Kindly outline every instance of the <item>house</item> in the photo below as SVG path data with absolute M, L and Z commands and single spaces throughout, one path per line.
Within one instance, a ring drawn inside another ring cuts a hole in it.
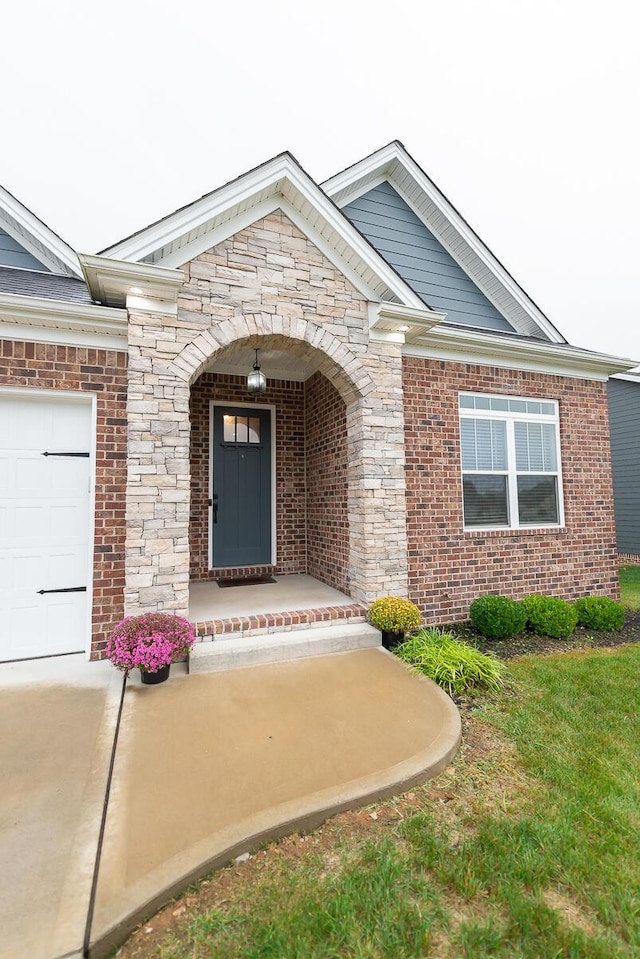
M 0 306 L 0 440 L 3 468 L 2 603 L 6 610 L 2 657 L 8 659 L 85 650 L 98 657 L 109 631 L 124 612 L 170 609 L 189 616 L 191 589 L 227 577 L 306 574 L 342 593 L 348 601 L 339 607 L 219 622 L 214 611 L 197 626 L 200 637 L 241 630 L 258 632 L 342 617 L 362 617 L 365 605 L 383 593 L 410 597 L 433 623 L 466 619 L 470 602 L 484 592 L 502 592 L 517 598 L 533 591 L 571 597 L 618 592 L 606 382 L 634 362 L 570 346 L 400 143 L 395 141 L 319 186 L 286 152 L 96 255 L 78 255 L 6 191 L 1 199 Z M 266 393 L 247 393 L 247 373 L 266 375 Z
M 609 381 L 608 387 L 614 503 L 616 522 L 616 538 L 620 561 L 633 564 L 640 564 L 640 371 L 614 375 Z

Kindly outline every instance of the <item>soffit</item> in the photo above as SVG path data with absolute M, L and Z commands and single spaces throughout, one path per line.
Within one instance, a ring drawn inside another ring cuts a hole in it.
M 321 356 L 299 356 L 294 352 L 260 347 L 258 355 L 259 365 L 268 380 L 286 380 L 303 382 L 317 371 Z M 208 369 L 209 372 L 246 376 L 252 368 L 256 358 L 255 349 L 243 344 L 231 344 L 220 353 Z

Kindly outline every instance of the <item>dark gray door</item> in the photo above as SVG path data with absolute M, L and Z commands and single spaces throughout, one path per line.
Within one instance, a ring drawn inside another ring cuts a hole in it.
M 214 567 L 229 567 L 271 564 L 271 435 L 269 410 L 249 408 L 214 406 L 213 450 L 212 549 Z

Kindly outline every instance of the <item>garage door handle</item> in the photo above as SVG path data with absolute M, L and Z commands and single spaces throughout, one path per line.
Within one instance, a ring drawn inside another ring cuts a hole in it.
M 52 589 L 46 590 L 42 589 L 36 592 L 40 595 L 54 593 L 65 593 L 82 592 L 86 592 L 87 588 L 86 586 L 82 587 L 76 587 L 66 588 Z
M 91 453 L 87 452 L 52 452 L 46 451 L 41 454 L 46 457 L 52 456 L 67 457 L 74 457 L 89 458 Z

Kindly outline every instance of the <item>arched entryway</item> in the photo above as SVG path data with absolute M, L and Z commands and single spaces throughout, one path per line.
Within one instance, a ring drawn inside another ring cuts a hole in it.
M 268 336 L 241 341 L 217 353 L 212 364 L 192 383 L 190 401 L 191 442 L 190 581 L 203 582 L 228 576 L 305 573 L 342 592 L 350 595 L 347 405 L 332 381 L 338 371 L 325 367 L 322 353 L 291 339 Z M 267 380 L 265 394 L 249 396 L 246 381 L 256 348 Z
M 153 318 L 141 317 L 148 331 L 130 357 L 128 522 L 126 603 L 129 612 L 145 609 L 173 609 L 188 615 L 189 582 L 194 570 L 191 550 L 202 549 L 202 536 L 194 548 L 192 514 L 194 448 L 190 416 L 196 394 L 213 390 L 216 364 L 239 347 L 277 350 L 313 370 L 302 393 L 298 420 L 304 424 L 304 469 L 312 468 L 316 479 L 328 466 L 331 442 L 340 434 L 340 451 L 344 462 L 346 534 L 342 556 L 331 575 L 340 576 L 353 599 L 366 603 L 382 592 L 406 594 L 407 578 L 403 426 L 400 352 L 395 343 L 372 350 L 352 348 L 322 325 L 300 318 L 286 323 L 271 314 L 257 313 L 229 317 L 204 330 L 179 328 L 171 348 L 158 352 L 157 328 L 148 330 Z M 311 483 L 304 485 L 304 512 L 320 529 L 324 489 Z M 322 568 L 330 550 L 329 542 L 316 537 L 317 548 L 305 549 L 306 568 Z M 237 399 L 236 384 L 226 378 L 227 395 L 220 394 L 220 403 Z M 276 528 L 275 560 L 286 553 L 278 548 Z M 308 456 L 307 439 L 314 449 Z

